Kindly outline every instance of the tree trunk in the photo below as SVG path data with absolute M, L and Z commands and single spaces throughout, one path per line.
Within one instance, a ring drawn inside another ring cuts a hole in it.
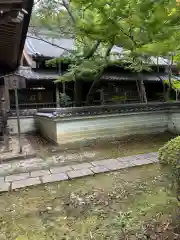
M 140 84 L 141 82 L 141 90 L 142 88 L 141 92 L 142 91 L 143 102 L 147 103 L 147 97 L 145 88 L 143 80 L 141 80 Z
M 60 84 L 56 83 L 56 107 L 59 108 L 60 106 L 60 98 L 59 85 Z
M 139 82 L 140 81 L 136 80 L 136 85 L 139 97 L 140 98 L 140 102 L 142 102 L 142 98 L 141 93 L 139 86 Z
M 92 91 L 96 85 L 99 81 L 101 76 L 104 69 L 100 71 L 100 72 L 96 77 L 92 84 L 86 97 L 86 104 L 89 105 L 90 100 L 90 96 L 92 92 Z M 105 58 L 109 57 L 111 50 L 113 46 L 113 43 L 111 43 L 109 47 L 107 49 L 105 54 Z M 100 42 L 99 43 L 100 45 Z
M 89 105 L 90 103 L 90 97 L 94 89 L 94 88 L 98 82 L 99 82 L 100 78 L 101 75 L 100 75 L 96 76 L 96 77 L 91 86 L 86 97 L 86 104 Z
M 167 97 L 169 101 L 170 99 L 170 95 L 172 88 L 172 68 L 174 57 L 172 54 L 171 58 L 171 62 L 169 66 L 168 67 L 168 75 L 169 87 L 167 93 Z

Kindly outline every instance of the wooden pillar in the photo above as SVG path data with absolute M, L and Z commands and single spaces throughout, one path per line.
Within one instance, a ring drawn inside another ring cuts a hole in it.
M 60 106 L 60 98 L 59 85 L 60 84 L 56 83 L 56 107 L 59 108 Z
M 8 85 L 9 87 L 8 83 L 8 79 L 4 78 L 4 91 L 5 105 L 7 111 L 11 110 L 10 109 L 10 100 L 9 89 Z
M 15 95 L 16 108 L 17 122 L 18 132 L 19 146 L 19 153 L 22 153 L 22 147 L 21 134 L 20 119 L 19 105 L 18 94 L 18 89 L 16 88 L 14 89 Z
M 102 89 L 100 89 L 100 104 L 103 105 L 104 105 L 104 90 Z
M 74 96 L 75 106 L 81 106 L 82 100 L 82 84 L 81 80 L 75 80 L 74 85 Z

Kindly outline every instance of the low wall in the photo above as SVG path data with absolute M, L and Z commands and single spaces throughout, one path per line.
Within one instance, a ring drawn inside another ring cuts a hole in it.
M 20 121 L 21 133 L 35 132 L 36 130 L 35 118 L 33 116 L 29 117 L 25 116 L 27 117 L 20 117 Z M 15 117 L 12 117 L 8 118 L 8 127 L 9 125 L 10 134 L 17 134 L 18 132 L 17 122 L 17 118 Z
M 21 116 L 20 118 L 21 132 L 24 133 L 38 131 L 46 138 L 64 147 L 65 146 L 70 147 L 79 144 L 83 145 L 98 139 L 105 140 L 111 138 L 121 138 L 125 136 L 137 134 L 156 133 L 167 131 L 170 131 L 177 134 L 180 134 L 180 103 L 152 103 L 148 104 L 136 104 L 103 106 L 91 107 L 48 109 L 40 109 L 35 116 Z M 8 124 L 12 134 L 16 134 L 18 130 L 17 127 L 17 121 L 16 117 L 9 117 Z
M 51 141 L 54 141 L 52 142 L 57 143 L 57 130 L 56 132 L 57 125 L 55 121 L 50 121 L 50 119 L 49 118 L 41 117 L 43 118 L 39 117 L 37 117 L 35 118 L 36 124 L 36 126 L 38 130 L 43 136 Z
M 47 137 L 58 144 L 64 146 L 71 146 L 75 144 L 85 144 L 93 140 L 98 139 L 119 138 L 130 135 L 139 134 L 154 133 L 158 133 L 163 132 L 169 130 L 172 132 L 180 133 L 180 111 L 173 112 L 161 111 L 154 111 L 152 112 L 143 112 L 115 114 L 108 115 L 92 116 L 64 117 L 50 117 L 41 115 L 37 115 L 36 118 L 39 123 L 41 134 L 46 137 Z

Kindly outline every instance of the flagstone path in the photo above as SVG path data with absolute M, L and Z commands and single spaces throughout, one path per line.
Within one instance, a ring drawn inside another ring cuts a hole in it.
M 11 168 L 10 164 L 0 164 L 0 171 L 1 174 L 0 179 L 0 192 L 5 192 L 36 185 L 54 182 L 66 180 L 71 180 L 77 178 L 108 172 L 127 168 L 156 163 L 158 162 L 157 153 L 153 151 L 153 153 L 142 154 L 138 155 L 125 157 L 121 158 L 101 160 L 78 164 L 59 167 L 52 167 L 48 169 L 41 169 L 33 171 L 25 171 L 23 172 L 10 174 L 10 168 Z M 32 164 L 36 161 L 40 161 L 41 159 L 32 158 L 34 159 L 25 160 L 29 163 L 30 161 Z M 8 165 L 10 166 L 8 172 Z

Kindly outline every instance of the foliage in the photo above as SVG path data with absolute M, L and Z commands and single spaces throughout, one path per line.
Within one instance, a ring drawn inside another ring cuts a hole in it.
M 165 164 L 172 165 L 174 167 L 178 166 L 180 162 L 179 163 L 180 157 L 180 136 L 177 137 L 171 140 L 167 143 L 161 148 L 160 147 L 159 154 L 159 159 L 160 163 Z
M 174 0 L 162 0 L 158 1 L 150 0 L 123 0 L 119 1 L 113 0 L 70 0 L 72 1 L 63 0 L 59 1 L 55 0 L 40 0 L 41 4 L 36 9 L 36 17 L 43 26 L 55 31 L 61 36 L 74 36 L 76 45 L 76 52 L 73 52 L 74 56 L 70 55 L 68 59 L 72 62 L 67 72 L 62 76 L 58 78 L 56 82 L 61 81 L 68 81 L 87 78 L 91 79 L 97 82 L 104 69 L 112 59 L 112 50 L 114 45 L 122 47 L 123 53 L 119 54 L 119 64 L 123 64 L 124 67 L 139 73 L 145 70 L 150 72 L 152 63 L 150 56 L 171 56 L 180 49 L 180 23 L 180 5 Z M 96 83 L 93 83 L 87 95 L 86 101 Z M 169 89 L 171 89 L 171 78 L 169 78 Z M 168 61 L 170 73 L 172 64 Z M 105 64 L 101 62 L 104 59 Z
M 179 136 L 166 143 L 159 151 L 159 160 L 161 164 L 166 165 L 169 167 L 170 171 L 170 176 L 172 177 L 173 185 L 176 189 L 177 191 L 177 195 L 179 195 L 180 193 L 180 136 Z
M 168 1 L 166 0 L 159 1 L 139 0 L 123 0 L 119 1 L 103 0 L 96 1 L 92 0 L 73 0 L 68 3 L 66 0 L 59 1 L 53 0 L 41 0 L 41 5 L 36 11 L 38 12 L 39 20 L 43 25 L 51 27 L 54 26 L 59 30 L 63 28 L 62 32 L 66 30 L 70 24 L 72 32 L 76 39 L 76 44 L 78 51 L 82 57 L 80 63 L 84 60 L 84 56 L 87 56 L 89 52 L 94 48 L 90 56 L 98 56 L 105 57 L 105 53 L 109 47 L 115 45 L 120 46 L 125 50 L 124 55 L 124 59 L 132 70 L 139 72 L 148 67 L 144 60 L 148 59 L 150 55 L 158 56 L 162 55 L 166 55 L 176 50 L 179 46 L 180 35 L 179 32 L 179 6 L 177 6 L 175 0 Z M 67 18 L 69 22 L 63 25 L 61 21 Z M 97 41 L 100 43 L 96 49 L 94 47 Z M 78 61 L 76 65 L 80 65 Z M 67 16 L 60 16 L 64 14 Z
M 90 79 L 92 80 L 99 74 L 103 71 L 104 67 L 107 66 L 108 62 L 107 63 L 104 59 L 98 58 L 90 58 L 92 59 L 85 60 L 78 65 L 76 64 L 75 63 L 70 65 L 68 71 L 63 75 L 59 77 L 56 81 L 57 82 L 63 82 L 74 81 L 77 79 Z
M 173 78 L 171 79 L 172 83 L 172 88 L 175 90 L 180 91 L 180 81 L 176 79 Z M 169 87 L 169 81 L 168 80 L 164 80 L 164 83 L 168 85 Z
M 70 104 L 71 100 L 69 96 L 65 93 L 60 93 L 60 106 L 62 107 L 66 107 Z

